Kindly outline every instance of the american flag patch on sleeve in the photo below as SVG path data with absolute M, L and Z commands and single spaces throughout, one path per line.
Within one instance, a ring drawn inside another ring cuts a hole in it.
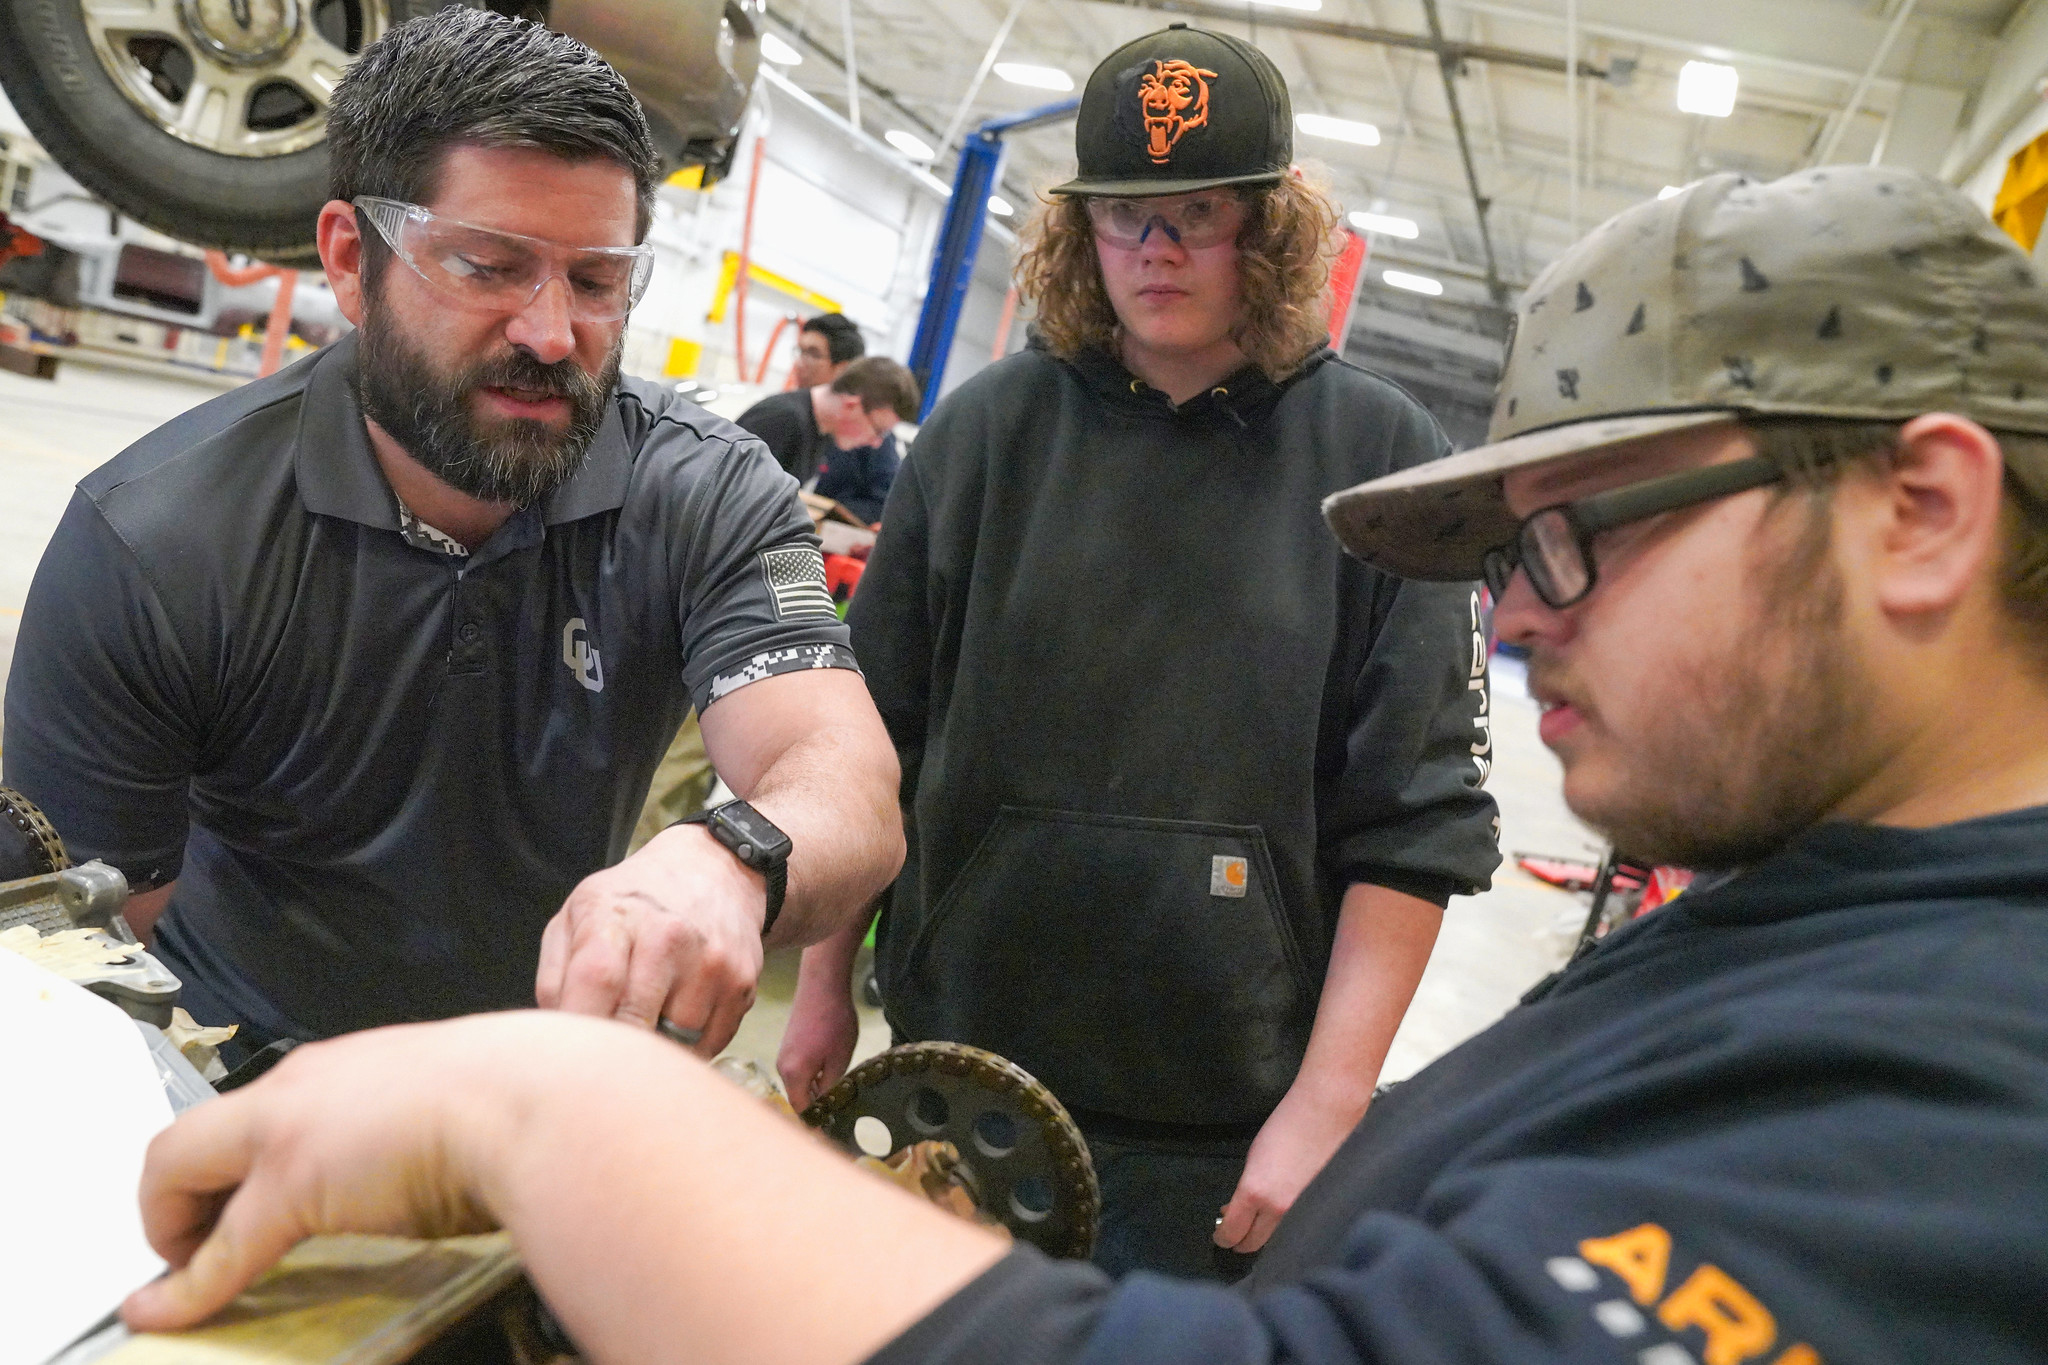
M 819 615 L 837 618 L 837 610 L 829 589 L 820 551 L 807 545 L 763 551 L 760 555 L 764 576 L 775 602 L 778 618 Z

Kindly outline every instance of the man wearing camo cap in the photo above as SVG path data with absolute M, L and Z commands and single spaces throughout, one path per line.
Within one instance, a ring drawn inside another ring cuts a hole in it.
M 143 1189 L 157 1243 L 188 1255 L 218 1190 L 250 1167 L 269 1181 L 227 1207 L 235 1231 L 130 1307 L 130 1321 L 166 1326 L 216 1302 L 301 1232 L 390 1228 L 460 1207 L 508 1225 L 546 1298 L 592 1354 L 653 1357 L 685 1319 L 696 1358 L 938 1362 L 1601 1362 L 1605 1365 L 1775 1365 L 2048 1360 L 2048 607 L 2048 291 L 1977 209 L 1937 182 L 1884 170 L 1829 169 L 1762 185 L 1722 176 L 1622 215 L 1566 255 L 1528 291 L 1487 447 L 1336 494 L 1326 512 L 1352 553 L 1405 576 L 1493 579 L 1501 635 L 1524 646 L 1572 807 L 1637 854 L 1710 871 L 1687 895 L 1608 936 L 1490 1029 L 1379 1099 L 1286 1216 L 1249 1280 L 1233 1290 L 1049 1262 L 859 1184 L 700 1068 L 636 1035 L 568 1018 L 486 1020 L 331 1046 L 275 1082 L 199 1107 L 160 1141 Z M 522 1059 L 544 1046 L 578 1116 L 490 1145 L 476 1089 L 554 1094 Z M 778 1313 L 792 1287 L 854 1313 Z M 364 1133 L 401 1134 L 372 1162 Z M 497 1153 L 450 1174 L 450 1153 Z M 753 1213 L 772 1182 L 774 1218 Z

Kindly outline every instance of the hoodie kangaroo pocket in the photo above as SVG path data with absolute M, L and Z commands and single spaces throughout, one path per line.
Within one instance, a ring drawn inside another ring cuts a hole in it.
M 901 1013 L 919 1035 L 969 1043 L 997 1052 L 1029 1070 L 1070 1107 L 1158 1122 L 1201 1124 L 1258 1122 L 1291 1084 L 1306 1044 L 1315 995 L 1279 901 L 1270 855 L 1261 828 L 1005 807 L 921 931 L 909 957 Z

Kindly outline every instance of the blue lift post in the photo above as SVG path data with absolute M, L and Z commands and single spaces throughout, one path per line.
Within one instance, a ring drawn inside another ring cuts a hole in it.
M 997 183 L 1005 150 L 1005 135 L 1074 117 L 1079 100 L 1067 100 L 1009 117 L 986 122 L 969 135 L 963 144 L 943 224 L 936 243 L 927 294 L 922 307 L 908 365 L 923 395 L 919 421 L 927 417 L 934 406 L 967 292 L 970 287 L 988 213 L 987 201 Z

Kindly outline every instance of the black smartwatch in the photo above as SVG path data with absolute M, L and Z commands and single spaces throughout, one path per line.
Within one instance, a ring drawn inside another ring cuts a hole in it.
M 704 824 L 710 833 L 745 866 L 764 875 L 767 885 L 766 912 L 761 933 L 765 936 L 773 927 L 784 901 L 787 881 L 787 861 L 793 845 L 788 836 L 745 801 L 734 800 L 683 818 L 675 824 Z

